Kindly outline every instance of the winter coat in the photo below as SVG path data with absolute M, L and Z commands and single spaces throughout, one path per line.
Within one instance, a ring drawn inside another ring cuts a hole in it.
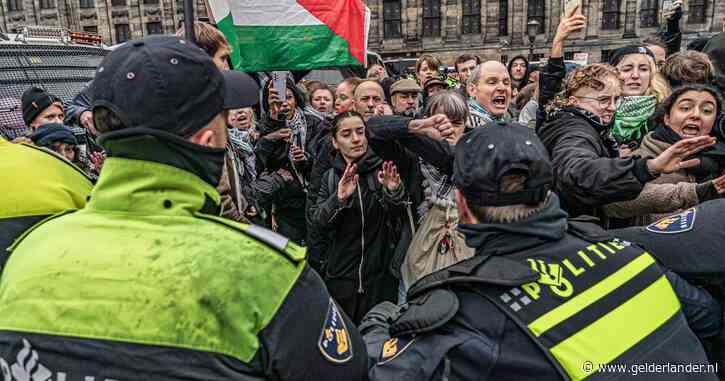
M 330 231 L 332 238 L 328 249 L 326 270 L 323 276 L 332 294 L 354 321 L 359 321 L 369 308 L 384 300 L 395 301 L 397 296 L 397 282 L 387 270 L 395 248 L 400 223 L 398 219 L 406 193 L 402 184 L 397 191 L 391 193 L 377 181 L 377 175 L 384 162 L 369 148 L 367 153 L 357 161 L 359 179 L 355 192 L 345 202 L 340 202 L 337 196 L 338 183 L 346 167 L 346 162 L 339 153 L 332 162 L 332 167 L 322 178 L 316 207 L 312 210 L 313 222 L 318 229 Z
M 647 225 L 668 215 L 674 214 L 698 204 L 699 202 L 696 190 L 696 178 L 683 170 L 672 173 L 661 175 L 645 185 L 638 197 L 632 200 L 610 204 L 605 207 L 606 214 L 611 217 L 630 219 L 628 225 Z M 656 139 L 650 133 L 644 137 L 639 148 L 632 154 L 644 158 L 653 158 L 658 156 L 672 145 Z
M 633 200 L 639 195 L 645 183 L 655 178 L 647 171 L 646 160 L 637 157 L 621 159 L 606 138 L 609 130 L 597 122 L 593 116 L 578 108 L 564 108 L 550 115 L 547 121 L 537 132 L 549 152 L 552 163 L 554 179 L 554 188 L 561 198 L 563 209 L 568 212 L 570 217 L 585 215 L 604 217 L 601 207 L 612 202 Z

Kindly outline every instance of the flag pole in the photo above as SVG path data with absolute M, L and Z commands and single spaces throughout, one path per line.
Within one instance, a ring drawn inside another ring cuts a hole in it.
M 195 44 L 196 44 L 196 41 L 194 29 L 194 7 L 193 0 L 184 0 L 184 21 L 185 39 Z

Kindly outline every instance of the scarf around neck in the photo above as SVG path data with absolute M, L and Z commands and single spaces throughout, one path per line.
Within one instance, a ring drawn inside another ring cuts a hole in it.
M 470 98 L 468 101 L 470 112 L 469 122 L 471 128 L 484 125 L 490 122 L 501 119 L 494 116 L 482 106 L 474 99 Z
M 618 143 L 626 143 L 634 141 L 639 143 L 644 136 L 649 132 L 648 120 L 654 113 L 657 102 L 656 96 L 630 96 L 623 98 L 623 103 L 617 110 L 614 116 L 614 123 L 612 131 L 612 135 Z

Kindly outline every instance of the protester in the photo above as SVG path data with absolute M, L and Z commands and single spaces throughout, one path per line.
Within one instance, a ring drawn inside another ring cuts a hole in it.
M 667 57 L 680 51 L 682 40 L 682 35 L 679 24 L 683 14 L 683 0 L 673 1 L 671 10 L 666 13 L 662 13 L 662 20 L 665 20 L 660 29 L 656 34 L 644 39 L 642 43 L 654 53 L 657 68 L 661 71 Z
M 47 148 L 57 153 L 63 157 L 68 161 L 72 163 L 76 163 L 77 155 L 77 140 L 70 129 L 61 124 L 53 123 L 41 125 L 35 129 L 34 133 L 29 137 L 36 146 Z
M 0 172 L 4 175 L 1 187 L 3 196 L 0 200 L 0 273 L 4 266 L 9 254 L 6 250 L 25 230 L 52 215 L 68 210 L 76 210 L 84 206 L 93 186 L 92 180 L 63 157 L 51 151 L 28 144 L 14 144 L 0 136 Z
M 487 61 L 476 67 L 470 77 L 468 82 L 469 106 L 471 115 L 469 121 L 470 126 L 475 128 L 494 120 L 501 120 L 507 113 L 512 97 L 511 79 L 505 66 L 499 62 L 493 61 Z
M 340 114 L 353 109 L 354 105 L 354 93 L 356 88 L 362 81 L 360 78 L 352 77 L 344 80 L 336 87 L 334 97 L 335 101 L 334 104 L 336 113 Z
M 459 227 L 469 245 L 475 248 L 475 256 L 422 279 L 408 291 L 408 304 L 402 309 L 388 303 L 377 306 L 367 315 L 361 326 L 371 359 L 376 362 L 368 375 L 371 380 L 411 379 L 504 380 L 542 380 L 585 379 L 599 369 L 582 367 L 582 363 L 630 365 L 660 361 L 664 358 L 683 363 L 708 364 L 708 359 L 698 338 L 717 336 L 721 327 L 721 306 L 710 294 L 687 283 L 672 272 L 659 266 L 649 252 L 635 245 L 624 245 L 592 223 L 567 221 L 567 215 L 559 206 L 557 195 L 549 190 L 553 175 L 546 150 L 531 130 L 522 126 L 495 122 L 467 134 L 456 146 L 453 178 L 461 223 Z M 604 288 L 608 291 L 594 303 L 575 303 Z M 613 335 L 617 338 L 606 346 L 601 345 L 603 335 Z M 626 273 L 630 282 L 613 281 Z M 703 379 L 716 380 L 715 374 L 701 374 Z M 666 379 L 683 379 L 679 375 Z
M 304 110 L 307 112 L 318 115 L 322 119 L 327 118 L 332 116 L 334 111 L 334 105 L 335 101 L 334 94 L 326 84 L 322 83 L 319 83 L 314 86 L 308 86 L 308 100 L 309 106 Z
M 224 109 L 248 106 L 230 88 L 256 96 L 257 90 L 239 82 L 245 75 L 234 71 L 221 74 L 207 54 L 174 36 L 153 36 L 118 47 L 103 59 L 95 83 L 111 83 L 115 86 L 94 86 L 94 120 L 110 158 L 84 210 L 58 217 L 39 225 L 16 246 L 0 281 L 1 308 L 0 357 L 11 359 L 24 349 L 41 355 L 42 366 L 76 378 L 81 376 L 109 379 L 185 378 L 190 380 L 255 377 L 289 379 L 363 379 L 367 367 L 362 344 L 353 325 L 330 297 L 317 274 L 305 264 L 303 250 L 286 239 L 260 228 L 243 226 L 216 216 L 220 199 L 214 188 L 222 171 L 226 141 Z M 171 90 L 149 97 L 161 81 Z M 43 319 L 35 312 L 39 306 L 54 319 Z M 47 288 L 47 274 L 53 273 L 54 287 Z M 303 342 L 315 350 L 298 353 Z M 323 336 L 327 330 L 335 330 L 332 337 Z
M 398 233 L 394 229 L 394 220 L 406 197 L 396 166 L 390 162 L 383 162 L 368 146 L 363 116 L 356 112 L 348 112 L 336 116 L 331 129 L 332 142 L 336 154 L 331 167 L 323 176 L 317 201 L 317 207 L 313 214 L 313 223 L 323 229 L 330 230 L 335 239 L 331 242 L 326 256 L 327 265 L 324 277 L 328 289 L 345 312 L 355 322 L 359 322 L 367 311 L 378 302 L 397 300 L 397 280 L 387 271 L 394 248 L 394 240 L 398 238 Z
M 377 81 L 369 80 L 364 80 L 355 88 L 354 95 L 354 110 L 361 115 L 366 123 L 371 117 L 383 115 L 383 107 L 385 100 L 384 92 L 382 87 Z
M 426 81 L 432 78 L 438 77 L 439 73 L 439 68 L 441 65 L 441 61 L 433 55 L 429 54 L 422 54 L 418 59 L 416 63 L 415 70 L 418 83 L 422 85 Z
M 439 92 L 446 90 L 448 88 L 448 84 L 442 80 L 438 78 L 433 78 L 428 80 L 424 84 L 423 89 L 426 99 L 431 97 Z
M 670 89 L 663 77 L 657 71 L 654 54 L 648 48 L 636 46 L 628 46 L 615 51 L 610 63 L 618 69 L 622 83 L 622 104 L 617 106 L 612 134 L 615 140 L 621 145 L 627 145 L 636 148 L 642 139 L 653 127 L 648 121 L 654 113 L 656 106 L 670 94 Z
M 388 77 L 387 73 L 384 66 L 380 63 L 376 62 L 369 66 L 367 73 L 367 79 L 376 79 L 382 81 Z
M 535 126 L 536 114 L 538 107 L 538 82 L 536 83 L 532 83 L 524 87 L 519 93 L 514 102 L 515 108 L 520 109 L 518 120 L 522 125 L 528 125 L 532 122 Z
M 548 96 L 559 91 L 558 87 L 564 77 L 563 42 L 570 34 L 584 27 L 584 16 L 575 15 L 561 21 L 552 49 L 551 57 L 543 71 L 540 83 L 540 109 L 537 118 L 537 133 L 550 153 L 554 172 L 554 188 L 561 198 L 563 208 L 572 218 L 584 214 L 605 219 L 606 215 L 600 208 L 610 203 L 635 199 L 646 184 L 660 175 L 695 166 L 697 162 L 687 158 L 716 142 L 714 138 L 700 137 L 685 139 L 674 144 L 657 157 L 650 159 L 636 157 L 618 158 L 614 143 L 607 139 L 616 110 L 621 101 L 622 88 L 619 72 L 610 66 L 601 64 L 593 64 L 577 69 L 568 77 L 563 89 L 549 107 L 545 123 L 540 123 L 543 105 L 548 103 Z
M 529 62 L 525 56 L 520 55 L 515 57 L 510 60 L 507 66 L 507 70 L 511 79 L 511 81 L 514 93 L 517 94 L 522 88 L 528 84 L 528 70 Z
M 62 101 L 56 96 L 38 87 L 31 87 L 24 92 L 21 99 L 23 118 L 27 126 L 34 130 L 43 124 L 58 123 L 63 124 L 65 115 Z
M 608 216 L 629 219 L 627 225 L 646 225 L 662 218 L 669 214 L 674 214 L 703 202 L 722 197 L 725 192 L 725 176 L 721 176 L 725 171 L 725 164 L 713 159 L 725 154 L 725 144 L 720 144 L 697 155 L 699 162 L 697 166 L 662 175 L 645 185 L 642 191 L 634 200 L 607 205 L 605 209 Z M 654 158 L 662 154 L 665 150 L 683 139 L 710 135 L 717 117 L 722 111 L 722 100 L 716 89 L 703 85 L 683 85 L 661 104 L 662 111 L 656 127 L 653 132 L 645 136 L 639 149 L 632 154 L 644 158 Z
M 481 61 L 480 57 L 473 55 L 468 54 L 464 54 L 457 57 L 455 63 L 454 62 L 456 72 L 457 72 L 462 85 L 461 87 L 465 90 L 465 86 L 471 74 L 476 67 L 476 66 L 480 65 Z M 463 96 L 467 97 L 467 93 Z
M 409 79 L 400 79 L 391 86 L 391 102 L 394 114 L 412 117 L 415 117 L 419 111 L 420 103 L 420 97 L 422 90 L 420 86 L 413 80 Z
M 283 169 L 292 175 L 293 180 L 273 195 L 267 195 L 273 200 L 274 214 L 279 227 L 277 232 L 304 246 L 307 234 L 305 212 L 306 194 L 316 150 L 317 141 L 324 122 L 303 112 L 306 103 L 301 93 L 289 77 L 286 82 L 286 99 L 281 102 L 270 80 L 265 84 L 262 101 L 270 111 L 268 116 L 260 122 L 260 140 L 255 149 L 258 159 L 259 171 L 265 170 L 270 173 Z
M 671 56 L 667 59 L 662 71 L 670 86 L 674 89 L 682 85 L 695 84 L 710 84 L 714 75 L 715 68 L 706 54 L 699 52 L 691 51 L 687 51 L 682 53 L 677 53 Z

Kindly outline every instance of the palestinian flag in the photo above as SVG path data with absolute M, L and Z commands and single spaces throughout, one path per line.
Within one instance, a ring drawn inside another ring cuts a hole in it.
M 226 36 L 233 48 L 232 61 L 234 68 L 243 71 L 300 70 L 329 67 L 366 65 L 366 52 L 370 11 L 361 0 L 208 0 L 209 9 L 214 20 L 219 28 Z

